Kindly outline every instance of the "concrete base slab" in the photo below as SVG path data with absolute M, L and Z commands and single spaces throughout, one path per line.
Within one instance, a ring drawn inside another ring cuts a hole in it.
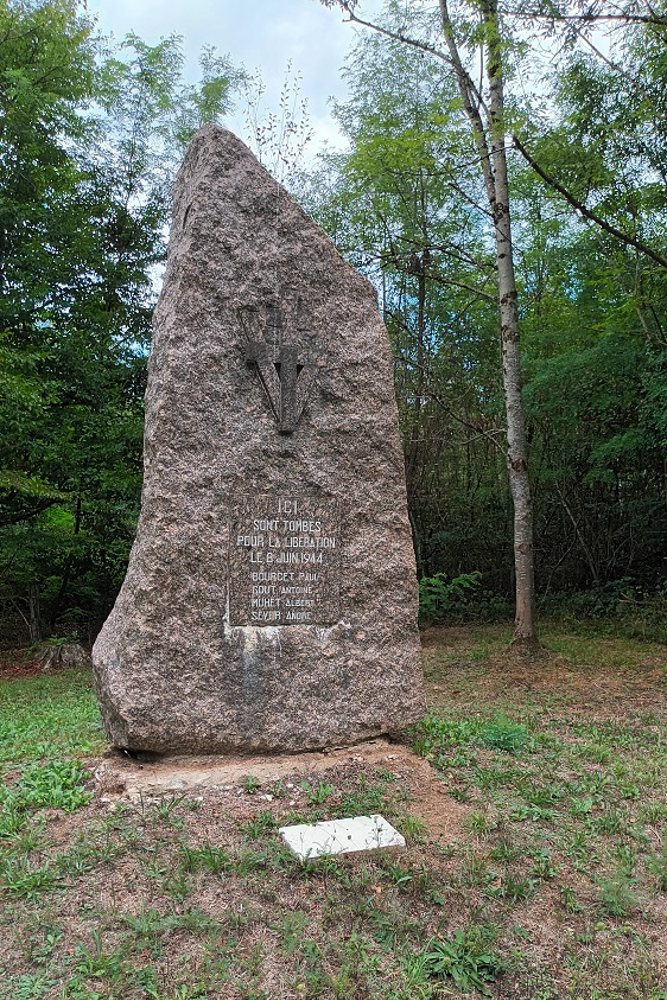
M 350 775 L 365 772 L 372 783 L 378 771 L 390 772 L 406 785 L 410 796 L 409 812 L 423 821 L 431 840 L 448 843 L 464 835 L 463 821 L 471 808 L 456 801 L 448 793 L 448 787 L 427 760 L 418 756 L 406 745 L 380 738 L 350 747 L 290 755 L 243 755 L 187 757 L 164 757 L 154 760 L 137 760 L 118 751 L 108 751 L 94 766 L 96 797 L 110 809 L 123 802 L 143 809 L 143 804 L 163 798 L 184 796 L 211 804 L 211 808 L 230 808 L 247 820 L 277 798 L 282 799 L 285 810 L 297 808 L 308 800 L 308 791 L 301 786 L 304 781 L 316 786 L 321 781 L 344 787 Z
M 406 755 L 418 760 L 411 752 L 384 739 L 377 739 L 353 747 L 290 755 L 186 757 L 165 757 L 151 761 L 140 761 L 117 751 L 110 751 L 96 770 L 95 775 L 98 789 L 105 798 L 112 800 L 182 794 L 197 794 L 205 789 L 226 789 L 242 785 L 249 776 L 264 784 L 279 780 L 288 775 L 308 775 L 320 773 L 351 763 L 391 768 L 394 764 L 402 763 Z

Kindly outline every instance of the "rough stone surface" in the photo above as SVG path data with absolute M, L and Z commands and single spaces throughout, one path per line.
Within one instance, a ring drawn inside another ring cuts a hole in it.
M 417 594 L 388 341 L 370 284 L 342 260 L 329 240 L 233 134 L 209 125 L 194 138 L 175 184 L 172 230 L 165 281 L 156 313 L 147 392 L 142 509 L 126 579 L 93 650 L 96 687 L 108 736 L 119 747 L 162 753 L 295 750 L 348 744 L 402 728 L 419 718 L 424 708 L 416 617 Z

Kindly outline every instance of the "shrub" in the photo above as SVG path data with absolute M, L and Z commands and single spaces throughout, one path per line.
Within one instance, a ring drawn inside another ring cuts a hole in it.
M 430 577 L 423 577 L 419 583 L 419 605 L 420 617 L 424 623 L 432 623 L 443 619 L 448 615 L 456 614 L 468 605 L 470 593 L 478 587 L 482 576 L 478 570 L 471 573 L 463 574 L 448 580 L 446 574 L 438 573 Z

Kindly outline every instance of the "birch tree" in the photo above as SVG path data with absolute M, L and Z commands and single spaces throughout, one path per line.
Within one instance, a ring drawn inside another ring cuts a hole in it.
M 506 461 L 514 514 L 515 622 L 515 642 L 531 646 L 537 644 L 534 574 L 533 509 L 528 470 L 526 433 L 521 388 L 519 316 L 513 250 L 507 158 L 507 130 L 505 118 L 505 48 L 502 37 L 497 0 L 473 0 L 466 8 L 479 18 L 479 66 L 486 80 L 483 87 L 476 84 L 468 67 L 470 62 L 463 35 L 459 34 L 447 0 L 439 0 L 439 17 L 445 45 L 444 51 L 430 42 L 367 20 L 358 13 L 358 0 L 322 0 L 326 5 L 341 7 L 350 22 L 364 26 L 436 56 L 448 66 L 454 75 L 464 111 L 475 142 L 487 200 L 493 224 L 502 361 L 502 372 L 507 431 Z

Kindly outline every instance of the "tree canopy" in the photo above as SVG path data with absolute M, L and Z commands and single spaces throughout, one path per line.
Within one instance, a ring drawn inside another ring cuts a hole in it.
M 226 111 L 239 72 L 210 49 L 202 54 L 202 77 L 198 86 L 185 85 L 180 75 L 183 62 L 180 39 L 171 36 L 152 48 L 133 35 L 111 51 L 95 34 L 94 25 L 73 0 L 12 2 L 0 6 L 0 428 L 0 596 L 6 608 L 29 624 L 32 637 L 91 628 L 104 616 L 122 579 L 136 521 L 141 480 L 142 401 L 157 269 L 164 257 L 170 180 L 179 157 L 196 127 Z
M 666 508 L 664 465 L 665 335 L 664 330 L 665 258 L 664 41 L 667 28 L 660 9 L 631 5 L 510 3 L 497 6 L 498 45 L 505 67 L 506 100 L 500 123 L 508 158 L 530 478 L 534 494 L 537 595 L 588 593 L 591 608 L 664 587 Z M 480 570 L 490 606 L 512 593 L 511 512 L 501 453 L 505 421 L 501 408 L 498 323 L 493 306 L 498 275 L 491 255 L 494 221 L 484 200 L 480 160 L 464 99 L 455 93 L 457 66 L 435 6 L 388 2 L 376 24 L 365 18 L 363 2 L 330 1 L 362 28 L 347 67 L 352 93 L 336 111 L 350 143 L 349 153 L 326 158 L 311 206 L 345 252 L 377 282 L 395 348 L 411 509 L 421 573 L 448 579 Z M 452 35 L 467 78 L 473 114 L 488 115 L 490 95 L 477 82 L 488 57 L 488 5 L 481 1 L 448 5 Z
M 173 35 L 150 47 L 134 34 L 110 47 L 77 0 L 6 0 L 0 7 L 0 641 L 77 633 L 89 639 L 107 614 L 122 579 L 138 513 L 141 482 L 142 403 L 157 275 L 165 254 L 169 185 L 188 139 L 199 125 L 225 116 L 244 75 L 229 57 L 203 50 L 198 84 L 184 83 L 182 42 Z M 502 134 L 512 218 L 528 472 L 534 503 L 537 602 L 561 600 L 593 611 L 664 590 L 667 549 L 667 195 L 667 16 L 663 5 L 507 0 L 494 8 L 505 77 L 505 106 L 487 133 L 491 143 Z M 393 347 L 411 516 L 419 574 L 454 605 L 493 615 L 509 611 L 514 586 L 512 508 L 507 466 L 494 219 L 485 196 L 485 179 L 437 4 L 388 1 L 375 29 L 359 30 L 344 69 L 349 93 L 333 109 L 347 148 L 323 154 L 292 182 L 298 196 L 348 258 L 374 282 Z M 463 0 L 447 7 L 463 66 L 475 82 L 490 49 L 486 0 Z M 289 114 L 295 95 L 286 84 L 283 113 L 253 127 L 265 157 L 293 172 L 309 127 Z M 330 2 L 364 27 L 364 4 Z M 476 83 L 470 98 L 485 115 L 488 93 Z

